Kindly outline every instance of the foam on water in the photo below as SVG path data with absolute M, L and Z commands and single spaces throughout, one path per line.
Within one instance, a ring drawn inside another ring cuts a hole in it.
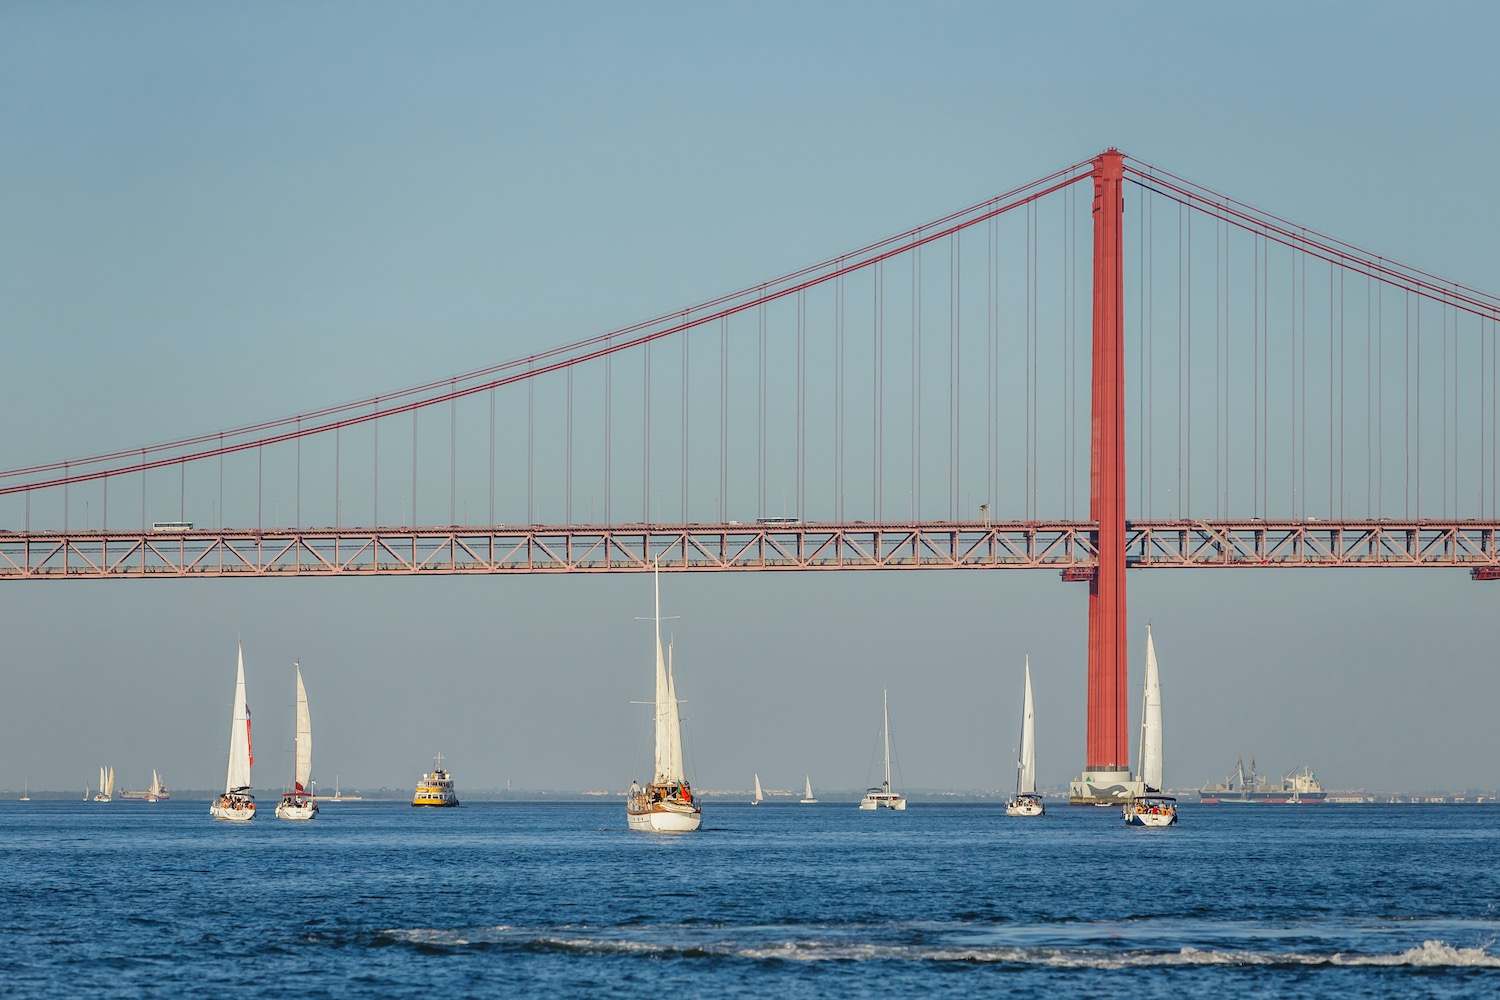
M 651 928 L 649 936 L 625 937 L 614 931 L 588 934 L 581 928 L 525 928 L 499 926 L 448 930 L 429 928 L 392 929 L 380 932 L 395 942 L 431 948 L 507 947 L 522 950 L 551 950 L 587 955 L 631 955 L 658 958 L 714 957 L 762 962 L 837 963 L 881 962 L 999 964 L 1059 968 L 1113 969 L 1215 966 L 1304 967 L 1330 966 L 1500 968 L 1500 958 L 1485 946 L 1457 947 L 1435 939 L 1396 953 L 1352 954 L 1347 952 L 1279 951 L 1222 948 L 1204 949 L 1188 946 L 1176 950 L 1024 947 L 1012 946 L 955 946 L 807 938 L 746 942 L 718 935 L 699 939 L 664 928 Z

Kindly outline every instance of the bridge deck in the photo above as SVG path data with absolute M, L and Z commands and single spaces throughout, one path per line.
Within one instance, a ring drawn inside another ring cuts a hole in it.
M 686 524 L 475 526 L 158 531 L 0 532 L 0 580 L 422 575 L 641 572 L 657 562 L 667 571 L 880 570 L 907 569 L 1053 569 L 1072 580 L 1090 580 L 1097 564 L 1096 527 L 1092 522 L 1048 521 L 1041 522 Z M 1476 578 L 1493 578 L 1500 569 L 1495 537 L 1500 521 L 1253 521 L 1158 520 L 1127 522 L 1126 557 L 1129 568 L 1242 568 L 1459 567 L 1475 571 Z

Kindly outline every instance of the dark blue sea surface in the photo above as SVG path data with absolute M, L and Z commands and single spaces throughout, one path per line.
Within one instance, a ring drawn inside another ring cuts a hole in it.
M 709 799 L 697 834 L 664 836 L 628 832 L 622 804 L 471 803 L 453 811 L 379 803 L 328 804 L 311 824 L 276 821 L 270 810 L 247 826 L 210 821 L 205 802 L 0 802 L 0 995 L 18 997 L 141 992 L 372 997 L 514 993 L 568 997 L 675 992 L 698 996 L 962 996 L 1027 990 L 1099 996 L 1469 996 L 1500 993 L 1499 806 L 1182 806 L 1182 824 L 1167 830 L 1127 829 L 1115 810 L 1052 807 L 1041 820 L 1006 819 L 998 806 L 914 804 L 904 813 L 861 813 L 851 803 L 746 805 Z

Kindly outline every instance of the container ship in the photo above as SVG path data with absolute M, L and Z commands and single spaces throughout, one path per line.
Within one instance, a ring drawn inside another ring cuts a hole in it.
M 1247 765 L 1242 757 L 1237 758 L 1235 768 L 1221 783 L 1205 785 L 1199 792 L 1199 802 L 1205 804 L 1308 804 L 1325 802 L 1327 795 L 1311 768 L 1305 766 L 1300 770 L 1284 776 L 1274 783 L 1256 773 L 1254 756 Z

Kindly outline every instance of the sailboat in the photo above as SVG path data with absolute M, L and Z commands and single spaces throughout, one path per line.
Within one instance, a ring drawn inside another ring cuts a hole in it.
M 145 800 L 149 803 L 154 803 L 165 797 L 169 797 L 157 771 L 153 769 L 152 781 L 145 794 Z
M 115 779 L 113 768 L 108 766 L 101 766 L 100 771 L 100 790 L 92 799 L 97 802 L 111 802 L 113 798 Z
M 752 806 L 762 804 L 764 800 L 764 796 L 760 780 L 757 772 L 754 777 L 754 781 L 755 787 L 754 792 L 754 796 L 751 802 Z
M 253 763 L 250 711 L 246 697 L 242 644 L 238 651 L 237 677 L 232 712 L 228 765 L 225 790 L 211 805 L 210 814 L 213 818 L 236 822 L 251 821 L 255 815 L 255 805 L 251 783 L 251 767 Z
M 1140 771 L 1131 794 L 1123 805 L 1123 817 L 1128 826 L 1165 827 L 1178 823 L 1176 797 L 1162 794 L 1163 780 L 1163 748 L 1162 705 L 1159 672 L 1150 625 L 1147 625 L 1145 677 L 1141 715 L 1142 727 L 1138 756 Z
M 289 820 L 312 820 L 318 813 L 318 803 L 312 793 L 311 772 L 312 739 L 308 701 L 300 669 L 300 660 L 294 663 L 297 696 L 295 719 L 296 728 L 295 743 L 295 759 L 292 785 L 274 811 L 277 818 Z
M 29 778 L 23 780 L 23 796 L 18 800 L 20 801 L 27 802 L 31 800 L 29 794 Z
M 884 808 L 905 811 L 908 801 L 899 793 L 892 791 L 891 778 L 891 758 L 888 701 L 888 691 L 883 691 L 883 726 L 882 735 L 884 751 L 884 778 L 881 786 L 869 788 L 859 803 L 859 810 L 873 810 Z
M 669 659 L 664 659 L 660 631 L 659 568 L 655 576 L 655 653 L 654 772 L 651 782 L 644 786 L 634 781 L 627 795 L 627 818 L 630 829 L 657 832 L 689 832 L 697 830 L 702 823 L 701 805 L 694 797 L 685 773 L 679 706 L 675 689 L 675 677 Z
M 819 800 L 814 797 L 810 781 L 810 776 L 806 776 L 805 793 L 803 798 L 799 800 L 800 804 L 816 804 Z
M 1043 815 L 1045 810 L 1042 800 L 1036 789 L 1036 773 L 1034 711 L 1028 653 L 1025 664 L 1022 719 L 1015 795 L 1006 803 L 1006 816 L 1034 817 Z

